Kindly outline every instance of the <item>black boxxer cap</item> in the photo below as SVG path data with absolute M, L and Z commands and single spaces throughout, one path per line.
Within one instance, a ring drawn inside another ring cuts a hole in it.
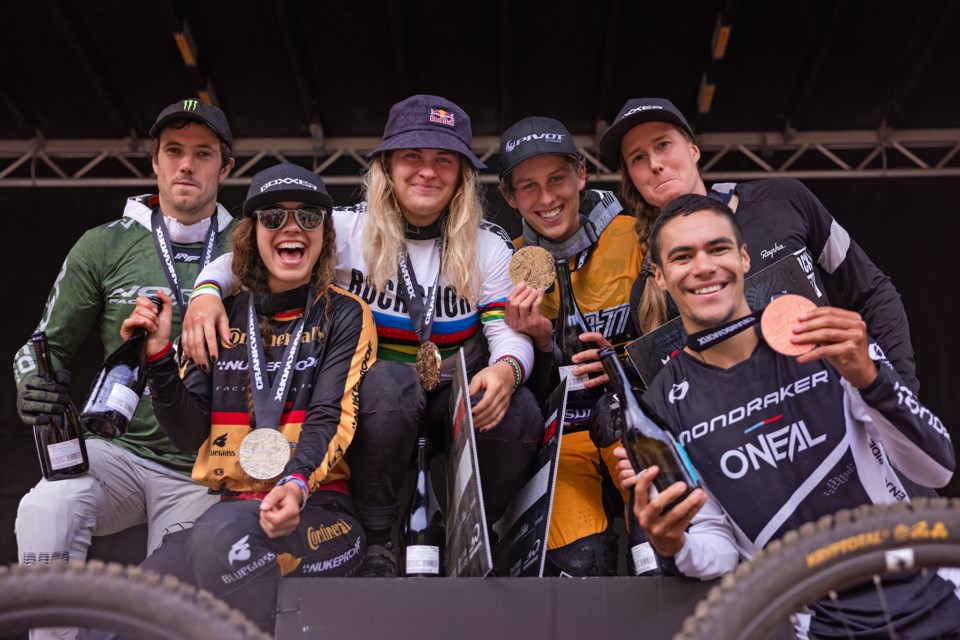
M 265 205 L 286 201 L 293 201 L 325 207 L 328 213 L 332 211 L 334 205 L 320 176 L 308 169 L 289 163 L 282 163 L 259 172 L 253 176 L 243 207 L 243 214 L 247 216 L 252 215 L 255 210 Z
M 661 98 L 641 98 L 628 100 L 620 110 L 613 123 L 602 135 L 599 142 L 600 151 L 608 160 L 615 161 L 619 167 L 621 160 L 621 145 L 623 138 L 629 130 L 640 124 L 657 121 L 671 123 L 686 131 L 693 138 L 693 133 L 689 124 L 681 112 L 669 100 Z

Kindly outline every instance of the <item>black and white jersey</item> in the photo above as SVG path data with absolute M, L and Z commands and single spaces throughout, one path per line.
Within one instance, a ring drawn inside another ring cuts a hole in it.
M 879 366 L 877 379 L 865 389 L 857 391 L 824 360 L 800 365 L 795 358 L 777 354 L 761 341 L 749 359 L 727 369 L 715 368 L 681 351 L 658 375 L 642 399 L 663 419 L 687 452 L 711 499 L 690 525 L 684 547 L 675 558 L 678 569 L 690 577 L 710 578 L 733 569 L 738 559 L 748 559 L 774 538 L 827 514 L 868 503 L 891 503 L 908 498 L 891 465 L 919 484 L 937 487 L 947 484 L 956 465 L 948 431 L 936 415 L 920 403 L 890 366 Z M 952 599 L 953 585 L 940 580 L 938 596 Z

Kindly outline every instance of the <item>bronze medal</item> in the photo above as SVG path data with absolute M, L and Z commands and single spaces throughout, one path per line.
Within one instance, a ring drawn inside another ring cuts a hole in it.
M 442 359 L 439 349 L 432 341 L 422 342 L 417 352 L 415 368 L 421 384 L 424 390 L 429 391 L 436 389 L 440 381 L 442 365 Z
M 530 288 L 545 290 L 552 286 L 556 278 L 555 263 L 554 257 L 543 247 L 527 245 L 521 248 L 514 254 L 509 263 L 509 276 L 514 286 L 524 281 Z
M 793 344 L 790 339 L 794 336 L 793 327 L 798 321 L 799 316 L 816 308 L 816 304 L 807 298 L 799 295 L 789 294 L 778 297 L 770 302 L 763 311 L 761 318 L 761 332 L 764 339 L 771 348 L 784 355 L 793 356 L 799 355 L 815 348 L 814 344 Z
M 239 446 L 239 462 L 242 469 L 251 477 L 258 480 L 272 480 L 282 473 L 291 456 L 291 445 L 277 429 L 269 428 L 258 428 L 246 435 Z

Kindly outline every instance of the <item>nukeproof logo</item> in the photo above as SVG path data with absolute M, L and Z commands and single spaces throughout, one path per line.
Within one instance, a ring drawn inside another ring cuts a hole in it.
M 305 187 L 315 191 L 318 190 L 317 186 L 306 181 L 297 178 L 287 177 L 285 178 L 279 178 L 268 182 L 263 185 L 260 190 L 261 193 L 273 187 L 284 185 L 295 185 Z
M 430 109 L 429 120 L 432 122 L 448 126 L 455 126 L 455 114 L 443 109 Z
M 535 133 L 513 140 L 506 141 L 505 149 L 509 154 L 518 146 L 527 142 L 539 140 L 558 144 L 563 142 L 566 134 L 546 133 Z
M 195 111 L 199 104 L 198 100 L 194 99 L 183 100 L 183 105 L 182 109 L 185 111 Z

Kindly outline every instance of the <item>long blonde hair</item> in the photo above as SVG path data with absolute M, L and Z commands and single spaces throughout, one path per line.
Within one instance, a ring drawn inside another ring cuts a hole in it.
M 480 291 L 479 271 L 477 261 L 477 246 L 479 226 L 483 216 L 483 203 L 476 170 L 466 159 L 462 159 L 458 186 L 442 218 L 442 251 L 441 276 L 444 281 L 454 286 L 459 295 L 475 307 Z M 364 178 L 364 192 L 369 219 L 363 230 L 363 257 L 370 271 L 369 276 L 377 291 L 384 291 L 388 280 L 396 277 L 398 260 L 405 250 L 405 237 L 403 217 L 394 192 L 389 166 L 391 151 L 379 154 L 371 164 Z
M 646 202 L 634 184 L 621 158 L 620 167 L 620 189 L 621 201 L 628 211 L 633 211 L 635 215 L 635 227 L 643 257 L 642 267 L 639 276 L 645 280 L 643 291 L 637 312 L 641 333 L 646 334 L 667 322 L 668 314 L 666 295 L 656 284 L 651 267 L 652 257 L 649 253 L 649 238 L 651 227 L 660 213 L 660 209 Z M 673 126 L 690 143 L 697 144 L 697 140 L 681 127 Z

